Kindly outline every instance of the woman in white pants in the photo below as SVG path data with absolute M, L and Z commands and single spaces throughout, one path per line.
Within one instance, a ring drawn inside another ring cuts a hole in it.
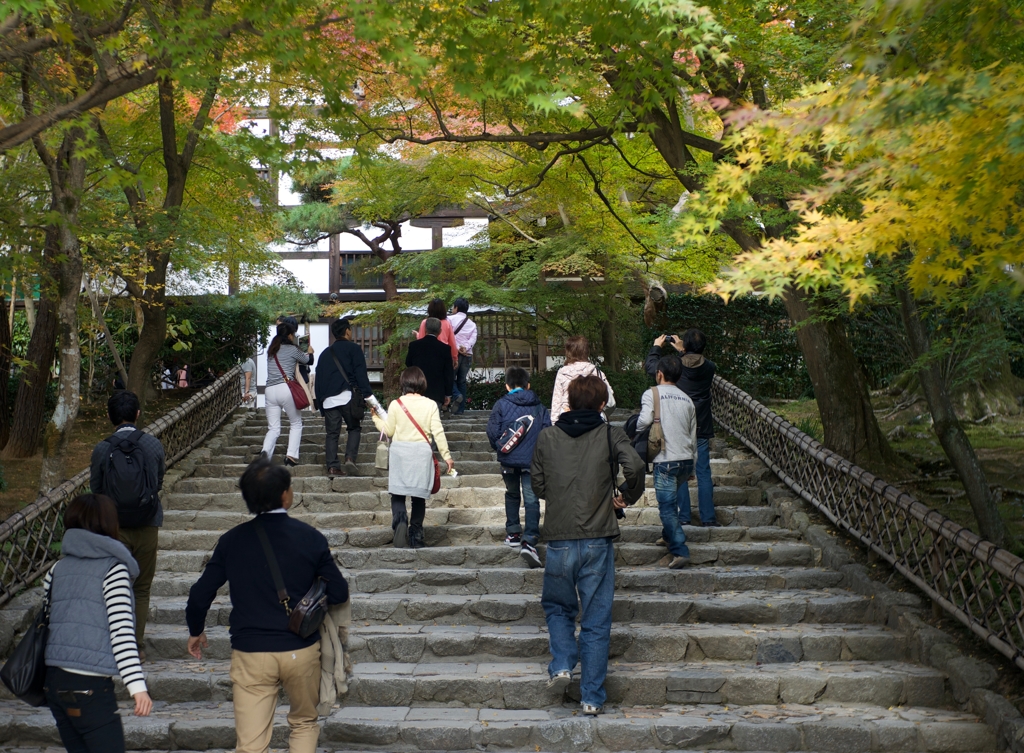
M 295 466 L 298 462 L 303 424 L 300 411 L 296 408 L 287 381 L 294 379 L 297 363 L 307 364 L 312 362 L 313 349 L 311 345 L 304 354 L 295 344 L 296 326 L 286 322 L 278 325 L 276 334 L 267 350 L 268 374 L 265 395 L 265 408 L 268 421 L 268 431 L 264 439 L 261 456 L 272 458 L 277 440 L 281 432 L 281 415 L 282 409 L 287 413 L 290 425 L 288 447 L 284 465 Z

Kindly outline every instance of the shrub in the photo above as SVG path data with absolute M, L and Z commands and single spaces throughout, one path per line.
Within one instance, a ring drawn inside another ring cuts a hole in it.
M 0 492 L 5 491 L 7 487 L 7 483 L 5 477 L 3 464 L 0 464 Z

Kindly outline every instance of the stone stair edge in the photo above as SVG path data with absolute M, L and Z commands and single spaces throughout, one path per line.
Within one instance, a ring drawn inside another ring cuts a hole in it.
M 960 714 L 909 710 L 885 713 L 854 707 L 842 709 L 809 707 L 791 710 L 785 719 L 768 719 L 773 707 L 752 707 L 724 712 L 718 706 L 626 710 L 593 718 L 581 717 L 566 707 L 543 712 L 407 707 L 344 707 L 333 711 L 323 722 L 320 747 L 331 750 L 446 751 L 492 750 L 591 751 L 776 750 L 858 753 L 909 751 L 936 753 L 962 753 L 994 749 L 995 740 L 991 730 L 976 718 Z M 160 712 L 149 718 L 124 717 L 126 740 L 131 750 L 228 750 L 234 743 L 234 723 L 229 708 L 222 708 L 216 717 L 192 719 L 171 718 Z M 59 744 L 50 714 L 38 713 L 7 719 L 3 730 L 42 745 Z M 280 715 L 275 720 L 272 746 L 283 745 L 288 731 Z M 856 717 L 858 713 L 876 716 L 871 721 Z

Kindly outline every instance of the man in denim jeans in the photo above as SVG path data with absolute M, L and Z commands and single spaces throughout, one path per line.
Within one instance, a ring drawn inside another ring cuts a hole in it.
M 590 375 L 573 379 L 568 386 L 569 411 L 563 412 L 554 426 L 540 432 L 531 467 L 532 487 L 537 496 L 546 500 L 542 535 L 547 544 L 542 600 L 549 633 L 551 660 L 548 687 L 560 695 L 569 684 L 576 664 L 581 664 L 580 693 L 584 715 L 599 715 L 607 696 L 604 686 L 607 671 L 614 591 L 615 557 L 613 541 L 619 534 L 615 511 L 635 502 L 643 494 L 645 466 L 621 428 L 609 426 L 600 414 L 608 399 L 608 391 L 600 376 Z M 615 485 L 620 466 L 626 481 L 620 488 Z M 579 638 L 575 634 L 577 615 L 581 618 Z
M 690 560 L 686 539 L 682 526 L 690 523 L 691 513 L 688 481 L 693 472 L 697 448 L 697 424 L 695 407 L 691 398 L 675 386 L 682 373 L 682 363 L 677 355 L 667 355 L 658 360 L 656 371 L 657 385 L 644 393 L 637 428 L 641 432 L 655 423 L 654 406 L 654 394 L 657 390 L 660 406 L 659 420 L 664 436 L 663 448 L 654 459 L 654 486 L 663 528 L 663 537 L 669 549 L 668 568 L 675 569 L 686 567 Z

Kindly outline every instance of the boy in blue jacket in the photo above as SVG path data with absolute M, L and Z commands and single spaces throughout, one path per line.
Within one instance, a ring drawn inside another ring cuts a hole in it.
M 506 372 L 506 388 L 508 393 L 496 402 L 488 422 L 487 433 L 490 444 L 497 454 L 506 488 L 505 498 L 506 516 L 506 545 L 520 548 L 520 555 L 531 568 L 541 567 L 541 563 L 536 548 L 539 539 L 540 511 L 539 501 L 531 488 L 530 467 L 537 439 L 542 429 L 551 426 L 550 414 L 530 388 L 528 371 L 520 367 L 510 367 Z M 517 420 L 527 416 L 533 417 L 532 424 L 509 451 L 503 451 L 511 432 L 527 423 Z M 526 533 L 520 525 L 519 512 L 521 500 L 525 508 Z

